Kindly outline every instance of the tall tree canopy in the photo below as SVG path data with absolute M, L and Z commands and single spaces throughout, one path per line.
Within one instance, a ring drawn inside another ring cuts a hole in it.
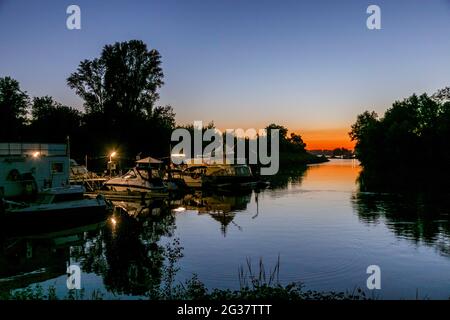
M 19 139 L 22 132 L 22 129 L 26 122 L 26 118 L 29 99 L 27 94 L 20 89 L 19 82 L 9 77 L 0 78 L 0 140 L 6 141 L 9 140 L 15 140 Z
M 112 149 L 120 149 L 122 156 L 126 154 L 129 160 L 134 159 L 134 155 L 140 152 L 151 153 L 155 156 L 168 156 L 170 136 L 171 132 L 175 125 L 175 115 L 171 106 L 156 106 L 159 96 L 158 89 L 164 84 L 163 79 L 164 75 L 161 66 L 161 57 L 158 51 L 154 49 L 149 50 L 144 42 L 137 40 L 126 41 L 104 46 L 99 58 L 81 61 L 77 70 L 68 77 L 67 83 L 84 101 L 86 131 L 90 133 L 91 144 L 86 152 L 90 154 L 105 153 Z
M 358 116 L 349 134 L 352 140 L 356 141 L 355 152 L 365 170 L 378 177 L 385 176 L 399 181 L 416 182 L 423 186 L 428 185 L 428 181 L 434 184 L 442 179 L 435 179 L 440 176 L 444 180 L 449 179 L 450 147 L 450 103 L 447 89 L 443 89 L 431 97 L 425 94 L 419 96 L 413 95 L 401 101 L 394 102 L 391 108 L 387 110 L 382 118 L 378 117 L 376 113 L 367 111 Z
M 43 97 L 34 97 L 33 100 L 31 112 L 31 120 L 30 129 L 33 134 L 33 140 L 51 142 L 63 142 L 68 136 L 75 140 L 81 135 L 82 115 L 80 111 L 57 102 L 51 96 L 45 96 Z
M 279 134 L 280 150 L 282 152 L 290 152 L 305 153 L 306 144 L 304 142 L 300 134 L 291 133 L 289 136 L 287 127 L 275 124 L 271 124 L 266 127 L 267 133 L 270 135 L 271 130 L 279 130 Z
M 119 42 L 104 47 L 100 57 L 92 60 L 85 60 L 81 62 L 76 72 L 72 73 L 67 80 L 68 85 L 84 100 L 84 104 L 87 113 L 102 113 L 113 117 L 125 113 L 130 113 L 144 115 L 151 115 L 152 109 L 159 96 L 157 91 L 163 84 L 163 72 L 161 66 L 161 56 L 157 50 L 148 50 L 146 44 L 138 40 L 132 40 L 127 42 Z

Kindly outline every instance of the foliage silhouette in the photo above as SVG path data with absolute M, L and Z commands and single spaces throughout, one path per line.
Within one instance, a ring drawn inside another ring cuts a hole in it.
M 450 158 L 450 100 L 445 90 L 441 90 L 431 98 L 426 93 L 420 96 L 414 95 L 401 101 L 396 101 L 391 108 L 387 110 L 383 117 L 379 118 L 375 112 L 365 112 L 358 116 L 349 134 L 352 140 L 356 141 L 355 152 L 364 169 L 360 178 L 362 190 L 384 190 L 423 191 L 448 190 L 448 179 L 450 175 L 450 169 L 448 165 Z

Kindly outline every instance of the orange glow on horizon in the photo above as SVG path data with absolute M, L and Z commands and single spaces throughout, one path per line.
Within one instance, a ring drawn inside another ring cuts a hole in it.
M 309 150 L 332 150 L 336 148 L 346 148 L 350 150 L 354 150 L 355 142 L 351 141 L 348 133 L 350 129 L 345 127 L 344 128 L 330 129 L 301 129 L 289 131 L 288 135 L 292 132 L 301 135 L 303 141 L 307 144 L 306 149 Z M 225 132 L 225 129 L 218 129 L 222 132 Z
M 336 148 L 341 148 L 341 147 L 353 150 L 355 144 L 350 138 L 348 134 L 349 130 L 348 128 L 343 128 L 341 129 L 335 129 L 313 130 L 298 130 L 292 131 L 297 134 L 300 134 L 304 142 L 307 144 L 306 149 L 309 150 L 332 150 Z

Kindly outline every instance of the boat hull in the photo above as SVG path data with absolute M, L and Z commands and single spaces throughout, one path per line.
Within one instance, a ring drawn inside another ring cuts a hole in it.
M 112 184 L 105 184 L 105 186 L 108 190 L 112 191 L 121 192 L 132 192 L 153 193 L 161 193 L 167 190 L 166 189 L 165 187 L 157 187 L 137 186 L 130 185 Z
M 234 176 L 206 176 L 202 178 L 203 182 L 202 187 L 214 189 L 214 188 L 223 189 L 241 190 L 246 189 L 251 189 L 257 186 L 257 181 L 254 177 L 250 176 L 244 176 L 240 177 Z
M 80 207 L 74 207 L 62 209 L 60 208 L 55 209 L 27 210 L 27 208 L 19 210 L 6 210 L 0 220 L 1 230 L 6 234 L 26 234 L 31 231 L 35 231 L 41 233 L 55 230 L 62 227 L 66 228 L 80 225 L 80 223 L 94 223 L 106 218 L 109 212 L 108 204 L 104 203 L 102 204 Z

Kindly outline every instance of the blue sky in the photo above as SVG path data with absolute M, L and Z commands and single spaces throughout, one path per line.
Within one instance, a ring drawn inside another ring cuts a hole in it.
M 66 85 L 66 79 L 82 59 L 98 57 L 104 44 L 139 38 L 162 53 L 166 84 L 161 91 L 161 104 L 171 104 L 176 110 L 178 123 L 187 123 L 195 120 L 214 121 L 221 128 L 259 128 L 271 122 L 283 124 L 293 130 L 321 130 L 348 128 L 358 114 L 367 109 L 373 109 L 381 113 L 394 101 L 415 93 L 431 92 L 450 84 L 450 0 L 374 1 L 298 1 L 252 0 L 104 1 L 61 0 L 48 1 L 0 0 L 0 76 L 8 75 L 19 80 L 23 88 L 32 96 L 51 95 L 63 103 L 81 108 L 83 103 Z M 366 25 L 366 9 L 371 4 L 379 4 L 382 14 L 382 30 L 367 30 Z M 74 3 L 81 7 L 82 30 L 68 30 L 66 26 L 66 7 Z

